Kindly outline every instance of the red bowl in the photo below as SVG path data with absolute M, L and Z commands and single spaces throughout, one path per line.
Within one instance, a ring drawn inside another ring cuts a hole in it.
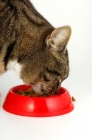
M 16 86 L 10 89 L 4 101 L 3 105 L 3 109 L 8 112 L 14 114 L 22 116 L 39 117 L 54 116 L 61 115 L 71 112 L 74 108 L 74 106 L 71 98 L 68 91 L 65 88 L 61 87 L 58 93 L 56 94 L 58 95 L 54 95 L 47 97 L 34 97 L 24 96 L 16 94 L 19 90 L 26 90 L 32 86 L 24 85 L 19 85 L 17 86 Z

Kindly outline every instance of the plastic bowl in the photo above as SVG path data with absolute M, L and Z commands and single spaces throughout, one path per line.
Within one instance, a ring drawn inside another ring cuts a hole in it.
M 71 98 L 69 93 L 65 88 L 61 87 L 58 93 L 56 94 L 58 95 L 54 95 L 47 97 L 34 97 L 24 96 L 16 94 L 19 90 L 26 90 L 32 86 L 24 85 L 19 85 L 17 86 L 16 86 L 10 89 L 4 101 L 3 105 L 3 109 L 8 112 L 14 114 L 22 116 L 37 117 L 45 117 L 61 115 L 71 112 L 74 108 L 74 106 Z

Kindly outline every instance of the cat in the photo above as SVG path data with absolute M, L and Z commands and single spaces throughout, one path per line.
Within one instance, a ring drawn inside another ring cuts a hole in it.
M 67 48 L 67 44 L 69 40 L 71 33 L 71 27 L 69 26 L 63 26 L 56 28 L 51 25 L 42 15 L 38 12 L 30 1 L 31 0 L 0 0 L 0 74 L 4 73 L 10 69 L 14 69 L 22 80 L 24 81 L 24 83 L 32 85 L 34 91 L 41 95 L 45 93 L 45 94 L 49 94 L 56 93 L 59 89 L 63 80 L 67 78 L 69 74 L 69 61 Z

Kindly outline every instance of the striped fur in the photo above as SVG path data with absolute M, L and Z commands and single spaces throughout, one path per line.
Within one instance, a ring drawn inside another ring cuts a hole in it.
M 33 86 L 34 90 L 38 92 L 40 94 L 46 93 L 46 94 L 54 92 L 56 92 L 62 81 L 68 76 L 69 72 L 68 52 L 67 51 L 66 46 L 68 42 L 71 32 L 71 28 L 68 26 L 60 27 L 55 29 L 35 8 L 30 1 L 31 0 L 0 0 L 0 74 L 4 73 L 12 67 L 11 65 L 13 64 L 13 68 L 17 71 L 19 75 L 23 80 L 26 84 L 30 84 Z

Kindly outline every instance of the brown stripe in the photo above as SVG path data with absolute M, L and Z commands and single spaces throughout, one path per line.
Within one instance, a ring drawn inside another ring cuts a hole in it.
M 16 7 L 12 4 L 10 0 L 8 0 L 7 4 L 10 8 L 10 10 L 16 10 Z
M 23 13 L 26 18 L 33 24 L 39 27 L 44 25 L 44 23 L 39 23 L 35 21 L 31 18 L 29 17 L 27 13 L 23 10 L 22 11 Z
M 23 2 L 25 6 L 36 16 L 44 20 L 46 19 L 35 9 L 35 8 L 32 3 L 28 0 L 21 0 L 22 4 Z
M 16 43 L 16 41 L 15 41 L 8 46 L 6 54 L 4 58 L 5 68 L 7 64 L 12 51 L 13 51 L 14 47 Z
M 2 8 L 1 6 L 0 8 L 0 12 L 4 12 L 10 8 L 6 6 L 8 5 L 6 5 Z
M 19 0 L 23 3 L 24 3 L 25 6 L 30 9 L 30 1 L 28 0 L 24 1 L 26 0 Z

